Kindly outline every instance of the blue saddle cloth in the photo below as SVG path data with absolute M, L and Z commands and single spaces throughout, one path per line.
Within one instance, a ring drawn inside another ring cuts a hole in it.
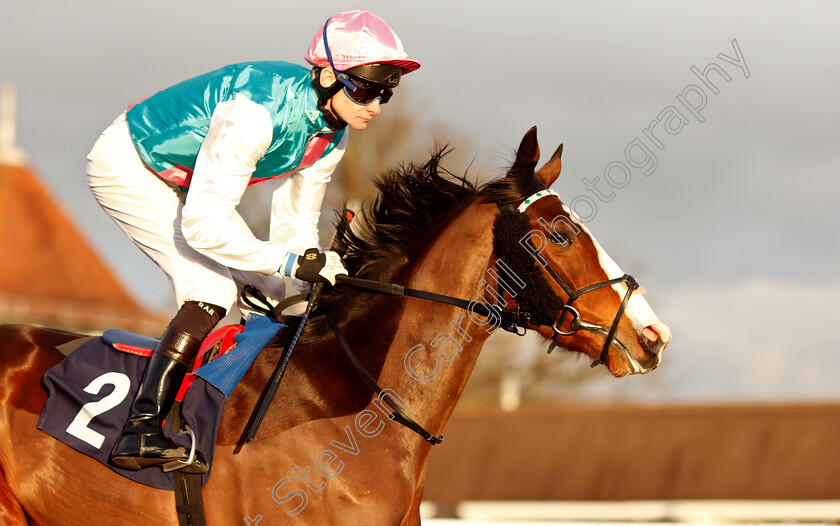
M 173 489 L 173 475 L 155 467 L 134 471 L 122 469 L 111 462 L 109 456 L 127 418 L 150 358 L 114 349 L 110 344 L 121 343 L 143 348 L 153 348 L 157 340 L 119 331 L 106 331 L 105 335 L 84 343 L 60 363 L 46 372 L 42 382 L 49 395 L 40 416 L 38 428 L 80 452 L 92 457 L 119 474 L 142 484 L 160 489 Z M 197 377 L 185 394 L 181 406 L 181 417 L 196 435 L 198 449 L 211 465 L 210 471 L 202 475 L 202 485 L 208 481 L 212 467 L 213 450 L 224 403 L 261 350 L 284 325 L 268 317 L 251 314 L 243 331 L 235 336 L 236 345 L 232 350 L 195 371 Z M 190 438 L 183 436 L 172 436 L 174 440 L 186 448 L 190 448 Z M 169 425 L 163 428 L 169 435 Z

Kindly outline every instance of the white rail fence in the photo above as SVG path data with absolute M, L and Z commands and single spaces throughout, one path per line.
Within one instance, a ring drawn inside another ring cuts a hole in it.
M 654 501 L 592 502 L 512 501 L 464 501 L 457 506 L 455 513 L 458 519 L 434 519 L 437 510 L 433 503 L 424 501 L 421 511 L 424 526 L 464 526 L 482 524 L 491 524 L 495 526 L 514 526 L 579 523 L 590 526 L 597 524 L 612 524 L 628 522 L 636 526 L 648 523 L 661 525 L 665 522 L 689 524 L 734 523 L 771 523 L 777 525 L 782 523 L 840 524 L 840 501 L 813 500 L 782 501 L 778 500 L 660 500 Z

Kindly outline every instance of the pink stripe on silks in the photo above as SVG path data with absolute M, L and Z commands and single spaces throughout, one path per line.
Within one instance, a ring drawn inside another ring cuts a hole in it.
M 300 165 L 292 170 L 277 176 L 253 179 L 249 181 L 248 186 L 266 181 L 285 177 L 296 171 L 313 165 L 321 156 L 332 140 L 334 133 L 327 134 L 319 134 L 314 137 L 308 142 Z M 191 169 L 181 165 L 177 165 L 165 171 L 157 172 L 158 176 L 167 181 L 173 182 L 183 189 L 189 188 L 193 172 Z
M 189 187 L 191 179 L 194 171 L 184 166 L 178 165 L 161 172 L 157 172 L 157 175 L 164 180 L 172 182 L 185 189 Z
M 112 346 L 116 349 L 120 351 L 141 356 L 149 357 L 153 354 L 153 350 L 134 346 L 126 344 L 117 343 L 113 343 Z
M 134 106 L 143 102 L 152 96 L 153 95 L 148 96 L 140 99 L 134 102 L 130 103 L 126 109 L 126 112 L 130 111 Z
M 328 146 L 334 135 L 334 133 L 330 133 L 328 134 L 318 134 L 307 144 L 301 164 L 298 169 L 304 168 L 312 165 L 318 160 Z
M 127 107 L 126 112 L 127 112 L 133 108 L 134 106 L 143 102 L 154 95 L 158 93 L 160 93 L 160 91 L 157 92 L 152 94 L 133 102 Z M 168 86 L 172 87 L 172 85 Z M 168 87 L 167 88 L 164 89 L 168 89 Z
M 333 139 L 334 133 L 328 133 L 326 134 L 319 134 L 314 137 L 308 142 L 300 165 L 289 171 L 280 175 L 265 178 L 253 179 L 249 182 L 248 186 L 262 182 L 286 177 L 294 172 L 312 165 L 319 159 L 330 143 Z

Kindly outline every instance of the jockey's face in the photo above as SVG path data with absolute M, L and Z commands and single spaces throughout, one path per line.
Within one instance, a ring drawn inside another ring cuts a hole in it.
M 381 112 L 380 100 L 376 100 L 368 105 L 364 105 L 358 104 L 348 97 L 343 88 L 328 100 L 326 107 L 334 113 L 337 117 L 345 122 L 354 130 L 362 130 L 366 128 L 368 123 L 373 117 Z M 321 85 L 327 87 L 338 81 L 330 68 L 324 68 L 321 72 Z

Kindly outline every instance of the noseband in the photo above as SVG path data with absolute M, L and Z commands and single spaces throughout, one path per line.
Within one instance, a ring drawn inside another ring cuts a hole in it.
M 572 336 L 580 329 L 598 332 L 604 332 L 603 328 L 599 325 L 581 321 L 579 312 L 570 304 L 582 295 L 600 288 L 620 283 L 626 283 L 627 290 L 610 328 L 599 358 L 600 362 L 606 364 L 608 359 L 608 351 L 614 338 L 621 317 L 626 309 L 632 294 L 639 286 L 637 282 L 632 276 L 625 274 L 620 277 L 604 281 L 573 291 L 547 262 L 546 268 L 550 275 L 564 290 L 569 298 L 563 306 L 557 322 L 551 326 L 556 336 Z M 561 327 L 568 312 L 571 314 L 570 331 L 562 331 Z M 556 346 L 556 342 L 552 342 L 549 352 Z M 593 362 L 593 366 L 598 365 L 598 362 Z
M 549 352 L 557 345 L 555 339 L 560 336 L 571 336 L 579 330 L 589 330 L 608 334 L 599 359 L 592 364 L 607 364 L 608 352 L 616 333 L 618 324 L 638 283 L 629 274 L 574 290 L 547 261 L 540 263 L 568 297 L 564 303 L 545 279 L 532 254 L 538 253 L 531 240 L 530 219 L 524 212 L 530 204 L 543 197 L 557 194 L 551 190 L 542 190 L 528 198 L 515 210 L 512 205 L 497 203 L 501 212 L 496 218 L 493 228 L 493 248 L 499 268 L 502 257 L 521 273 L 526 286 L 531 285 L 530 293 L 519 299 L 517 309 L 505 309 L 502 305 L 484 304 L 444 295 L 410 288 L 399 285 L 343 275 L 337 276 L 339 282 L 354 288 L 384 295 L 416 297 L 486 314 L 496 313 L 504 330 L 519 334 L 518 328 L 525 329 L 525 325 L 548 325 L 553 329 L 554 336 Z M 627 291 L 608 332 L 599 325 L 582 321 L 579 311 L 571 304 L 586 293 L 622 282 L 626 284 Z M 352 364 L 365 381 L 394 411 L 390 417 L 418 434 L 432 445 L 442 442 L 443 437 L 433 435 L 406 414 L 362 367 L 337 325 L 327 314 L 323 314 Z M 245 287 L 242 300 L 257 311 L 284 321 L 290 321 L 282 313 L 285 308 L 295 303 L 307 300 L 307 295 L 303 294 L 289 298 L 273 307 L 259 291 Z M 562 326 L 568 313 L 572 316 L 569 331 L 563 331 Z M 500 279 L 498 300 L 506 305 Z M 525 254 L 521 245 L 527 243 L 531 254 Z M 256 304 L 248 299 L 249 293 L 263 305 Z
M 640 286 L 632 276 L 625 274 L 620 277 L 599 282 L 576 290 L 566 282 L 547 260 L 538 262 L 567 295 L 567 301 L 563 301 L 549 288 L 554 298 L 550 303 L 555 311 L 559 309 L 554 322 L 550 326 L 554 333 L 554 339 L 560 336 L 572 336 L 579 330 L 588 330 L 607 334 L 599 359 L 593 362 L 592 366 L 607 363 L 609 349 L 614 339 L 620 319 L 624 313 L 633 293 Z M 571 304 L 585 294 L 601 288 L 611 286 L 622 282 L 627 286 L 627 290 L 618 309 L 608 332 L 601 326 L 581 320 L 580 312 Z M 550 189 L 539 191 L 527 199 L 515 210 L 511 204 L 497 204 L 502 212 L 497 220 L 494 231 L 499 227 L 512 229 L 518 238 L 518 244 L 526 243 L 532 254 L 538 253 L 531 238 L 530 219 L 525 213 L 526 208 L 541 198 L 553 195 L 557 197 L 557 193 Z M 571 315 L 569 330 L 565 332 L 562 327 L 567 315 Z M 502 216 L 507 216 L 514 224 L 507 227 L 503 226 Z M 510 254 L 514 250 L 510 246 L 504 247 L 496 246 L 495 248 Z M 553 340 L 548 350 L 549 354 L 558 344 Z M 535 321 L 541 318 L 532 312 L 531 317 Z M 536 267 L 537 263 L 531 256 L 531 266 Z M 520 253 L 516 259 L 523 265 Z M 539 324 L 550 325 L 547 320 Z M 543 288 L 549 284 L 543 280 Z M 533 272 L 527 268 L 526 273 Z M 508 239 L 508 245 L 512 244 Z

